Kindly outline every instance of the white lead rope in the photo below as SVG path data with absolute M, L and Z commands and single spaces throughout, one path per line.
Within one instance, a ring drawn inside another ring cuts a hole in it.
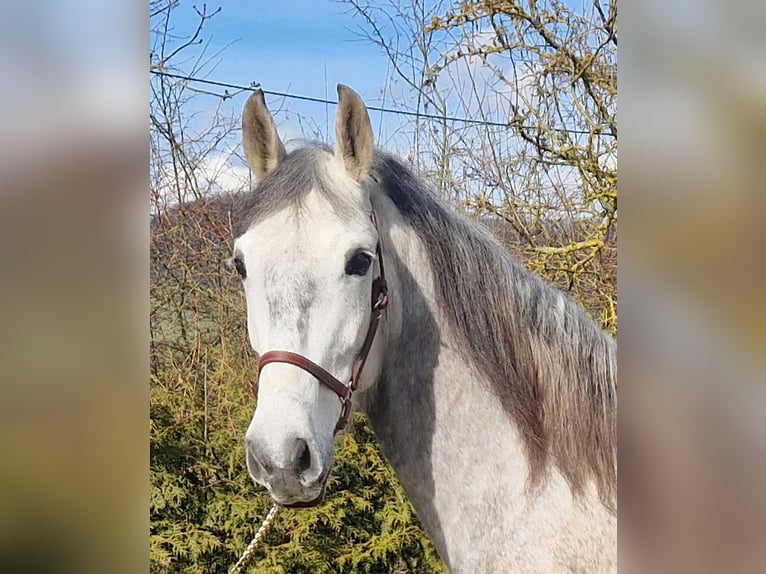
M 248 545 L 237 562 L 229 572 L 229 574 L 239 574 L 243 572 L 245 567 L 251 558 L 262 538 L 267 532 L 280 507 L 276 504 L 274 504 L 269 511 L 252 540 Z

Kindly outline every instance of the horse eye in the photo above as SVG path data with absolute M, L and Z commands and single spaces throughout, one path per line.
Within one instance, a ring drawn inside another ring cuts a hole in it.
M 372 261 L 372 256 L 365 252 L 356 252 L 347 262 L 345 268 L 345 273 L 348 275 L 364 276 L 370 268 Z
M 236 270 L 240 277 L 244 280 L 246 277 L 246 269 L 243 260 L 239 257 L 235 257 L 233 261 L 234 266 Z

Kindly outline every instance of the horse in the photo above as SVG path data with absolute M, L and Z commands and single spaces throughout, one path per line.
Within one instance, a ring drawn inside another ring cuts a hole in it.
M 245 436 L 247 469 L 254 482 L 266 488 L 275 503 L 289 508 L 321 504 L 334 456 L 334 438 L 353 408 L 365 413 L 385 456 L 397 474 L 437 552 L 453 573 L 616 572 L 616 344 L 569 295 L 551 286 L 519 264 L 482 225 L 452 209 L 400 159 L 375 147 L 368 112 L 361 98 L 350 88 L 339 84 L 335 147 L 311 142 L 287 153 L 261 91 L 253 92 L 243 108 L 243 146 L 250 169 L 259 179 L 237 212 L 232 264 L 240 275 L 244 289 L 249 343 L 261 357 L 256 393 L 258 402 Z

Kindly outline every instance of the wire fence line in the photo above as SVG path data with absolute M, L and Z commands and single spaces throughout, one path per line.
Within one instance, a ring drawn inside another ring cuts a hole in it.
M 249 85 L 242 85 L 226 82 L 201 78 L 174 73 L 159 69 L 150 69 L 151 74 L 189 82 L 225 88 L 224 94 L 205 92 L 209 95 L 226 99 L 231 98 L 244 91 L 255 91 L 260 90 L 265 94 L 276 97 L 324 104 L 337 105 L 337 101 L 328 99 L 276 91 L 263 89 L 259 83 L 253 82 Z M 432 114 L 407 110 L 400 110 L 375 106 L 367 105 L 367 110 L 422 119 L 427 119 L 506 128 L 517 127 L 521 129 L 531 130 L 538 129 L 534 126 L 519 125 L 512 122 L 493 122 L 461 117 Z M 601 136 L 617 137 L 612 132 L 597 132 L 593 130 L 582 130 L 566 128 L 551 128 L 553 131 L 581 135 L 589 135 L 594 134 Z M 228 93 L 228 89 L 237 90 L 237 93 Z

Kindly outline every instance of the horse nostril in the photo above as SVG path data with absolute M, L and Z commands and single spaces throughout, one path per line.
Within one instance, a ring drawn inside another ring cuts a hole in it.
M 273 465 L 270 460 L 262 451 L 259 444 L 247 438 L 246 441 L 246 462 L 249 470 L 253 475 L 260 474 L 259 468 L 267 473 L 271 473 L 273 470 Z
M 298 456 L 296 460 L 296 468 L 298 473 L 301 474 L 308 470 L 311 466 L 311 455 L 307 442 L 301 439 L 298 439 L 299 446 L 298 449 Z

